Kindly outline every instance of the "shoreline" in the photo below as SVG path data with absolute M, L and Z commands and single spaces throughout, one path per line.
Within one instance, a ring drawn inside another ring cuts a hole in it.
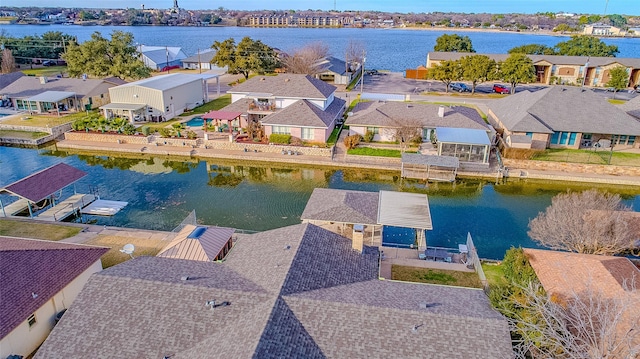
M 249 162 L 273 163 L 316 166 L 336 168 L 357 168 L 367 170 L 379 170 L 395 172 L 401 172 L 401 164 L 399 158 L 362 158 L 370 156 L 339 155 L 343 158 L 306 155 L 296 156 L 288 156 L 275 153 L 259 152 L 246 152 L 230 150 L 168 146 L 144 146 L 136 144 L 118 144 L 107 142 L 101 142 L 70 140 L 64 140 L 55 143 L 56 148 L 62 150 L 69 149 L 99 154 L 106 152 L 128 154 L 135 154 L 139 156 L 173 156 L 183 158 L 191 158 L 201 160 L 214 159 Z M 509 168 L 509 175 L 504 176 L 496 172 L 472 172 L 458 171 L 457 177 L 466 178 L 476 178 L 500 180 L 504 178 L 515 179 L 529 179 L 581 183 L 586 183 L 640 187 L 640 178 L 633 176 L 625 176 L 602 174 L 579 173 L 558 171 L 536 170 L 520 168 Z

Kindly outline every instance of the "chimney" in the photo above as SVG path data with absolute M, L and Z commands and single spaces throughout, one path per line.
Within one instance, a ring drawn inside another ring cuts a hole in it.
M 40 83 L 42 84 L 46 84 L 47 82 L 47 77 L 43 76 L 41 76 L 40 79 Z
M 445 111 L 445 107 L 442 105 L 440 105 L 438 109 L 438 117 L 443 118 L 444 116 Z
M 363 252 L 364 236 L 364 225 L 360 224 L 354 224 L 352 236 L 352 248 L 361 253 Z

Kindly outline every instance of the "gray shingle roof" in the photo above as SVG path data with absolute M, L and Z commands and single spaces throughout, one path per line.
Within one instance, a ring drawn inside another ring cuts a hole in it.
M 26 98 L 31 97 L 46 91 L 59 91 L 74 92 L 80 98 L 90 95 L 92 96 L 101 93 L 108 93 L 108 88 L 116 86 L 111 83 L 106 83 L 102 80 L 90 79 L 85 80 L 73 78 L 48 78 L 46 83 L 42 84 L 39 77 L 24 76 L 17 79 L 2 90 L 2 94 L 12 98 Z
M 283 109 L 267 116 L 261 120 L 263 124 L 270 125 L 278 125 L 301 126 L 321 128 L 327 128 L 331 126 L 334 121 L 341 113 L 344 108 L 346 101 L 335 97 L 333 101 L 325 111 L 310 102 L 306 100 L 299 100 Z
M 626 112 L 630 115 L 639 119 L 640 119 L 640 96 L 636 96 L 636 97 L 619 106 L 619 108 Z
M 276 76 L 256 76 L 237 86 L 226 92 L 229 93 L 269 93 L 277 97 L 281 97 L 305 99 L 325 99 L 335 92 L 336 87 L 314 77 L 310 75 L 294 74 L 280 74 Z
M 5 237 L 0 237 L 0 339 L 2 339 L 33 313 L 95 263 L 109 248 L 104 248 L 56 242 Z
M 370 192 L 332 189 L 316 188 L 311 195 L 301 216 L 301 220 L 314 220 L 347 223 L 372 224 L 378 224 L 378 217 L 379 193 L 375 192 Z
M 169 355 L 173 358 L 303 358 L 404 357 L 423 357 L 428 353 L 434 353 L 433 357 L 500 357 L 511 347 L 506 323 L 490 307 L 482 291 L 378 281 L 378 248 L 364 247 L 363 255 L 351 249 L 350 240 L 311 224 L 301 224 L 242 237 L 222 264 L 153 257 L 140 257 L 94 275 L 71 307 L 38 352 L 36 358 L 134 357 L 139 358 L 159 358 Z M 419 322 L 428 323 L 410 344 L 406 343 L 412 327 Z M 427 313 L 415 303 L 419 298 L 438 303 Z M 216 307 L 213 311 L 204 306 L 206 300 L 215 300 L 219 303 L 229 301 L 231 305 Z M 449 339 L 463 334 L 465 339 L 456 345 Z M 184 275 L 194 279 L 180 280 Z
M 559 132 L 573 132 L 628 135 L 640 135 L 640 122 L 609 102 L 600 95 L 590 90 L 584 90 L 579 88 L 555 86 L 534 92 L 525 91 L 488 103 L 490 109 L 509 131 L 546 133 Z
M 4 74 L 0 74 L 0 94 L 4 94 L 3 88 L 7 86 L 15 81 L 19 78 L 25 76 L 21 71 L 17 71 L 12 73 Z
M 444 118 L 439 118 L 438 113 L 440 105 L 430 104 L 422 104 L 398 102 L 364 102 L 357 105 L 353 110 L 354 114 L 347 119 L 345 124 L 353 126 L 370 126 L 395 128 L 400 127 L 407 121 L 418 121 L 424 128 L 446 127 L 488 130 L 488 127 L 480 115 L 475 109 L 463 106 L 445 107 Z

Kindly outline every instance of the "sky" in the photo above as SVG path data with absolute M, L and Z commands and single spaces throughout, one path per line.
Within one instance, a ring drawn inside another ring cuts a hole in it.
M 406 13 L 411 12 L 453 12 L 476 13 L 486 12 L 491 13 L 512 13 L 560 12 L 577 13 L 603 14 L 606 6 L 606 14 L 617 14 L 640 15 L 640 0 L 609 0 L 607 6 L 607 0 L 394 0 L 335 0 L 336 10 L 371 10 Z M 179 7 L 186 9 L 216 9 L 220 7 L 238 10 L 259 10 L 267 7 L 271 10 L 302 10 L 311 9 L 330 10 L 334 8 L 334 0 L 273 0 L 269 1 L 261 0 L 178 0 Z M 67 7 L 140 8 L 143 3 L 146 8 L 168 8 L 173 6 L 173 0 L 97 0 L 90 2 L 83 0 L 0 0 L 0 6 L 52 6 Z

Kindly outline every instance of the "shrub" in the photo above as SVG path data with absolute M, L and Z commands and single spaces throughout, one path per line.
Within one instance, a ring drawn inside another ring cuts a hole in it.
M 508 148 L 504 148 L 502 152 L 503 157 L 506 158 L 524 160 L 529 160 L 534 158 L 538 154 L 544 152 L 543 150 L 531 149 Z
M 421 144 L 423 140 L 422 136 L 418 135 L 417 135 L 410 139 L 410 143 L 414 145 L 419 145 Z
M 356 135 L 347 136 L 344 141 L 344 143 L 347 148 L 348 149 L 352 149 L 358 146 L 358 145 L 362 139 L 362 136 L 358 134 L 354 134 Z
M 299 138 L 298 137 L 294 137 L 292 136 L 289 143 L 292 145 L 297 146 L 301 146 L 303 145 L 303 141 Z
M 166 128 L 160 128 L 159 131 L 158 131 L 161 137 L 166 138 L 170 137 L 173 133 L 172 129 Z
M 85 120 L 83 119 L 76 119 L 72 124 L 72 126 L 73 130 L 77 131 L 84 130 L 85 128 Z
M 287 134 L 271 134 L 269 138 L 269 142 L 273 143 L 282 144 L 289 144 L 291 139 L 291 135 Z
M 195 139 L 197 138 L 197 134 L 194 131 L 190 130 L 186 133 L 187 138 L 191 139 Z
M 122 128 L 122 132 L 126 135 L 131 135 L 135 134 L 136 130 L 136 127 L 133 125 L 129 123 L 126 123 Z
M 370 131 L 366 131 L 363 137 L 364 142 L 366 142 L 368 143 L 373 141 L 375 134 L 374 132 Z
M 146 136 L 149 136 L 151 132 L 150 127 L 146 126 L 143 126 L 141 129 L 142 134 Z

